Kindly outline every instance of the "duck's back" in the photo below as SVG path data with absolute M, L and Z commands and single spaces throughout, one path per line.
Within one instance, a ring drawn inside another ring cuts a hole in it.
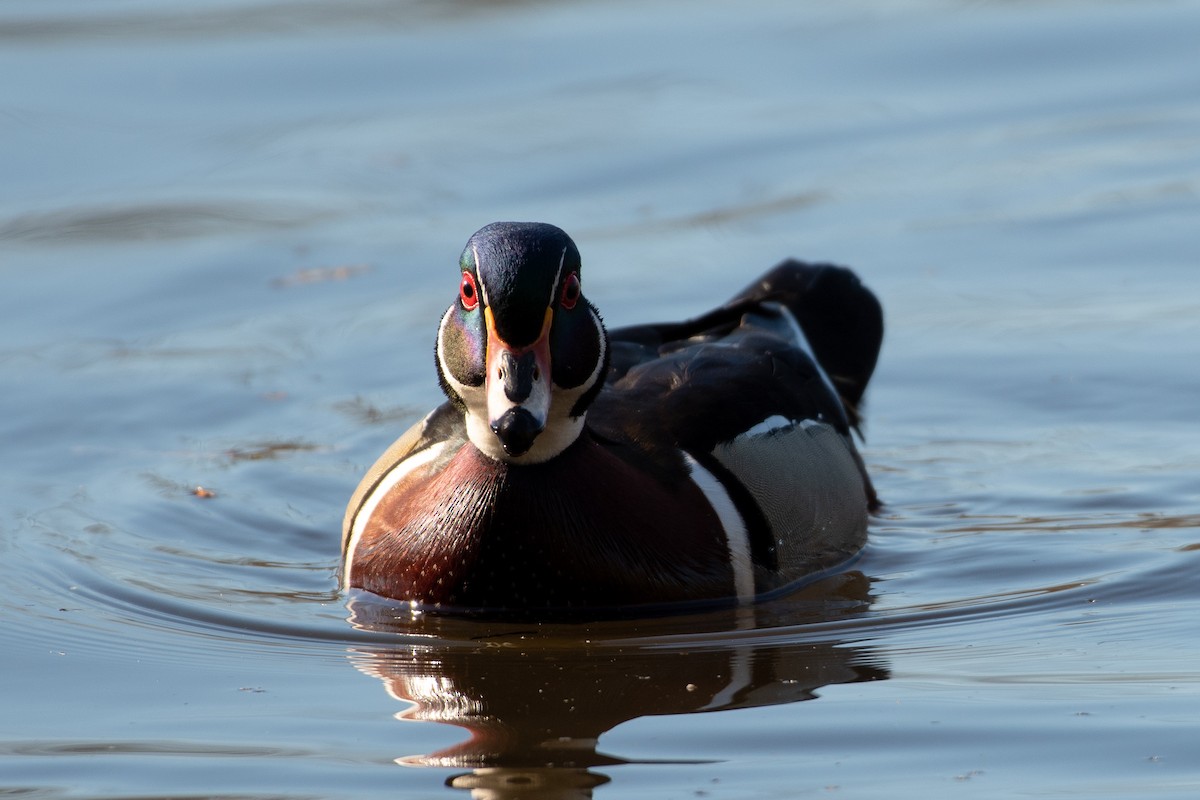
M 844 268 L 787 261 L 772 270 L 724 306 L 689 322 L 640 326 L 612 331 L 613 351 L 608 382 L 589 415 L 589 423 L 603 436 L 631 441 L 650 450 L 680 450 L 694 461 L 693 475 L 714 504 L 730 503 L 731 538 L 744 538 L 753 569 L 755 595 L 770 591 L 851 558 L 865 544 L 868 512 L 878 501 L 850 432 L 859 425 L 861 399 L 877 358 L 882 337 L 882 312 L 877 301 L 852 272 Z

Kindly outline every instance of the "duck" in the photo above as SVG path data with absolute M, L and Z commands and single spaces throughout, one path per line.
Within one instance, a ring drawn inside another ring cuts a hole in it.
M 747 604 L 780 594 L 852 561 L 866 544 L 869 516 L 880 504 L 853 435 L 861 435 L 862 400 L 884 338 L 882 305 L 852 270 L 841 266 L 785 259 L 717 308 L 685 321 L 643 324 L 609 330 L 583 291 L 580 250 L 564 230 L 546 223 L 495 222 L 471 235 L 458 262 L 456 295 L 438 324 L 434 350 L 438 379 L 446 400 L 397 439 L 364 475 L 344 515 L 341 578 L 346 593 L 364 592 L 424 610 L 528 614 L 617 613 L 712 604 Z

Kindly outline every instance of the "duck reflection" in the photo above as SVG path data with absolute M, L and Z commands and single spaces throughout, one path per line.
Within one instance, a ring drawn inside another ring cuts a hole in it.
M 782 601 L 747 608 L 647 621 L 560 625 L 495 623 L 429 616 L 363 596 L 350 599 L 351 623 L 364 630 L 402 634 L 397 643 L 356 648 L 351 657 L 358 669 L 381 680 L 390 695 L 413 704 L 396 715 L 401 720 L 448 723 L 466 729 L 470 738 L 443 750 L 396 759 L 401 764 L 471 769 L 448 780 L 450 786 L 470 791 L 477 798 L 586 798 L 609 778 L 592 769 L 630 761 L 598 751 L 598 737 L 621 723 L 644 716 L 706 712 L 797 702 L 814 698 L 821 686 L 885 679 L 889 674 L 868 649 L 838 639 L 836 619 L 861 613 L 868 606 L 868 580 L 859 573 L 845 573 Z

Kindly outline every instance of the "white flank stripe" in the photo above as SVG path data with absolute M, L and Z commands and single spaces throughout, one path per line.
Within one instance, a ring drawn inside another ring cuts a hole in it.
M 689 454 L 685 452 L 684 457 L 689 466 L 692 479 L 705 496 L 716 514 L 726 534 L 731 568 L 733 573 L 735 591 L 739 602 L 751 601 L 755 595 L 754 575 L 747 530 L 744 521 L 723 485 L 715 476 L 703 467 Z
M 378 505 L 387 493 L 414 470 L 431 462 L 447 447 L 448 442 L 440 442 L 398 463 L 376 486 L 367 496 L 355 516 L 343 558 L 343 591 L 349 589 L 350 574 L 355 552 L 365 528 Z

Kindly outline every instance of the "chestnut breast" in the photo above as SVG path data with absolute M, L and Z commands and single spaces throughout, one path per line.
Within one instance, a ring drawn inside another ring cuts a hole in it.
M 556 458 L 542 464 L 514 466 L 486 457 L 468 442 L 412 470 L 378 499 L 364 524 L 355 552 L 348 584 L 394 598 L 471 608 L 598 608 L 730 597 L 733 593 L 728 541 L 718 518 L 681 463 L 675 469 L 649 469 L 632 448 L 603 446 L 587 434 Z

